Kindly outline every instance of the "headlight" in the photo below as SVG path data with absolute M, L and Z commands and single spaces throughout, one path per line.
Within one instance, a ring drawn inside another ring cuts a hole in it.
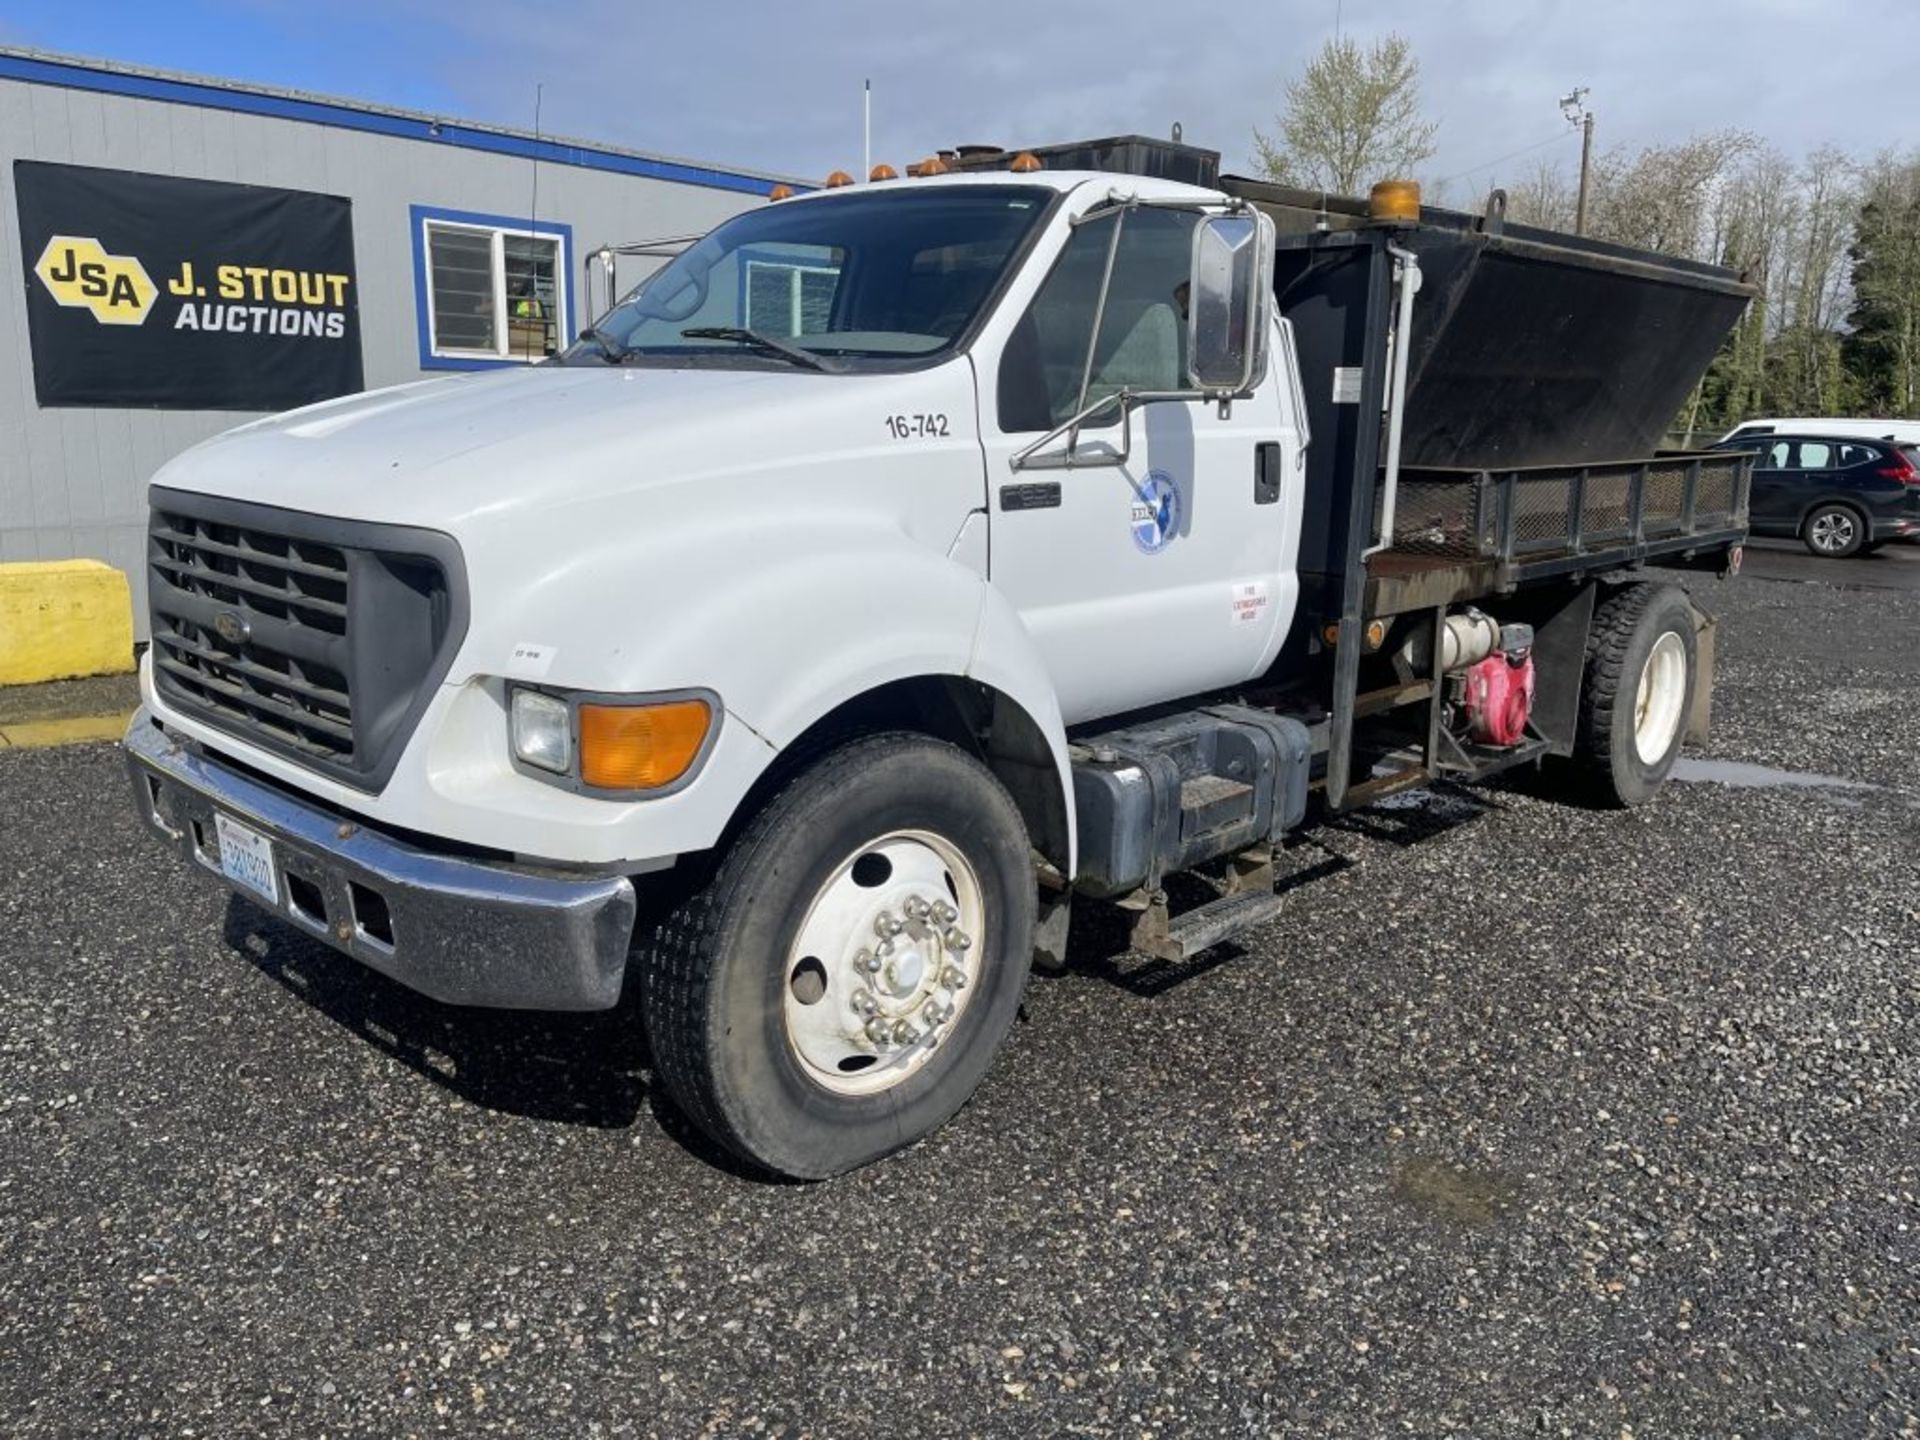
M 515 764 L 543 773 L 535 776 L 580 792 L 615 798 L 667 794 L 689 782 L 715 743 L 723 712 L 718 697 L 704 688 L 636 695 L 575 691 L 557 693 L 515 685 L 509 688 L 510 741 Z
M 559 774 L 570 773 L 572 758 L 571 729 L 571 707 L 565 699 L 538 691 L 516 687 L 511 698 L 511 730 L 514 755 L 524 763 Z

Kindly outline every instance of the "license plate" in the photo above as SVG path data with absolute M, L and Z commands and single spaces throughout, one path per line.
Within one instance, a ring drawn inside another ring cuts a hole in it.
M 224 814 L 216 813 L 215 819 L 221 868 L 226 877 L 277 907 L 278 903 L 277 871 L 271 842 L 267 837 Z

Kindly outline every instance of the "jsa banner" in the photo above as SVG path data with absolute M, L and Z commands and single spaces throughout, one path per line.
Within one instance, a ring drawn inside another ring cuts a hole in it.
M 36 389 L 41 406 L 117 406 L 207 410 L 281 410 L 363 389 L 350 200 L 315 193 L 20 160 L 14 166 Z

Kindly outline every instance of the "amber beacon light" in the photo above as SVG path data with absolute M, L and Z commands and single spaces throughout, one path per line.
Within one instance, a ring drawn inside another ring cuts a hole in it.
M 1411 180 L 1391 179 L 1379 182 L 1372 187 L 1369 199 L 1369 217 L 1376 222 L 1401 223 L 1416 223 L 1420 217 L 1421 199 L 1419 183 Z
M 580 778 L 586 785 L 599 789 L 630 791 L 660 789 L 682 778 L 699 756 L 712 722 L 712 709 L 705 700 L 687 699 L 640 705 L 581 704 L 578 711 Z

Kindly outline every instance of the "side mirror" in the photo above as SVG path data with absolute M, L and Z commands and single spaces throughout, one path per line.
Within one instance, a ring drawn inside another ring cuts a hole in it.
M 1270 326 L 1272 223 L 1257 211 L 1203 217 L 1194 230 L 1188 304 L 1188 381 L 1193 388 L 1221 398 L 1249 396 L 1263 369 L 1265 347 Z

